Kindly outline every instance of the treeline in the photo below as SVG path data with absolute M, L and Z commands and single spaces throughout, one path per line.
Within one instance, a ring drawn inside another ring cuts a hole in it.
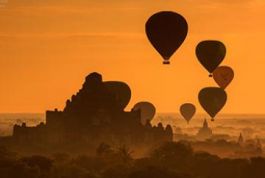
M 3 178 L 265 178 L 265 159 L 260 157 L 248 159 L 222 159 L 216 156 L 203 152 L 194 152 L 191 146 L 188 142 L 168 142 L 153 149 L 148 156 L 141 158 L 133 158 L 133 152 L 125 146 L 115 149 L 106 144 L 101 144 L 96 151 L 95 156 L 88 156 L 82 155 L 73 157 L 67 154 L 62 153 L 54 154 L 50 156 L 32 155 L 34 156 L 19 156 L 3 147 L 0 148 L 0 177 Z

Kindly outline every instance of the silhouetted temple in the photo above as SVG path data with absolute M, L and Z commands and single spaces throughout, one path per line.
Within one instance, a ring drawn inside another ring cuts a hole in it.
M 240 133 L 238 140 L 238 144 L 242 146 L 244 143 L 244 139 L 242 133 Z
M 65 146 L 75 144 L 76 146 L 80 144 L 93 148 L 97 147 L 100 143 L 117 144 L 124 144 L 129 146 L 150 145 L 157 144 L 166 141 L 171 141 L 173 138 L 172 128 L 168 125 L 165 129 L 160 123 L 158 126 L 152 126 L 149 122 L 145 125 L 141 125 L 141 119 L 140 110 L 127 112 L 120 107 L 115 92 L 113 92 L 106 87 L 101 75 L 97 73 L 92 73 L 87 76 L 82 88 L 66 102 L 66 105 L 63 111 L 55 110 L 46 112 L 46 123 L 42 123 L 35 127 L 27 127 L 25 123 L 21 125 L 14 125 L 13 138 L 19 142 L 28 143 L 38 142 L 43 144 L 52 145 L 63 145 Z
M 203 140 L 207 139 L 213 136 L 212 130 L 209 128 L 207 120 L 205 118 L 203 125 L 203 127 L 198 131 L 197 136 L 198 139 Z

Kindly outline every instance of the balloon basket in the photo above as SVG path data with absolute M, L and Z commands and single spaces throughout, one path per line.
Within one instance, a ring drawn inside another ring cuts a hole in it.
M 214 74 L 209 74 L 209 78 L 210 76 L 212 79 L 213 75 Z
M 167 60 L 163 61 L 163 64 L 168 65 L 170 64 L 170 61 L 165 61 Z
M 213 123 L 215 121 L 213 117 L 211 120 Z

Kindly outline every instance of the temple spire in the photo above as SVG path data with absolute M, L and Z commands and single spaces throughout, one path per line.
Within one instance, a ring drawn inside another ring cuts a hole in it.
M 206 119 L 205 119 L 203 124 L 203 128 L 208 128 L 208 123 Z

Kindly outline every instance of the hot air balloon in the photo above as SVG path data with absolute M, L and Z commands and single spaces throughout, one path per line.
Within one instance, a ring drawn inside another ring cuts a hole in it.
M 228 66 L 221 66 L 217 68 L 216 68 L 213 73 L 213 77 L 215 81 L 220 87 L 224 89 L 230 84 L 234 77 L 234 73 L 232 68 Z
M 150 17 L 146 23 L 146 33 L 149 40 L 153 46 L 160 54 L 163 58 L 164 59 L 163 64 L 170 64 L 169 60 L 170 58 L 181 45 L 185 39 L 187 35 L 188 29 L 188 25 L 185 19 L 179 14 L 174 12 L 168 11 L 163 11 L 155 14 Z
M 201 64 L 203 65 L 210 74 L 209 76 L 212 77 L 212 74 L 214 70 L 218 67 L 225 57 L 226 53 L 226 50 L 225 46 L 222 42 L 218 41 L 211 40 L 207 40 L 199 43 L 196 48 L 196 55 Z
M 105 87 L 114 95 L 117 106 L 120 110 L 123 110 L 128 104 L 131 98 L 131 92 L 130 88 L 126 83 L 117 81 L 106 81 L 108 82 L 104 82 Z
M 148 102 L 140 102 L 135 105 L 134 106 L 132 110 L 135 111 L 140 110 L 141 116 L 141 122 L 144 126 L 147 122 L 147 121 L 151 121 L 155 115 L 156 111 L 156 109 L 154 105 L 152 103 Z
M 222 89 L 218 87 L 205 87 L 207 88 L 203 88 L 199 93 L 199 97 L 198 95 L 199 101 L 204 110 L 211 116 L 212 120 L 212 122 L 219 111 L 223 108 L 226 103 L 227 99 L 227 95 L 225 91 Z
M 190 103 L 186 103 L 182 105 L 181 104 L 180 111 L 181 114 L 187 122 L 188 124 L 189 122 L 192 118 L 194 115 L 196 111 L 196 107 L 192 104 Z

